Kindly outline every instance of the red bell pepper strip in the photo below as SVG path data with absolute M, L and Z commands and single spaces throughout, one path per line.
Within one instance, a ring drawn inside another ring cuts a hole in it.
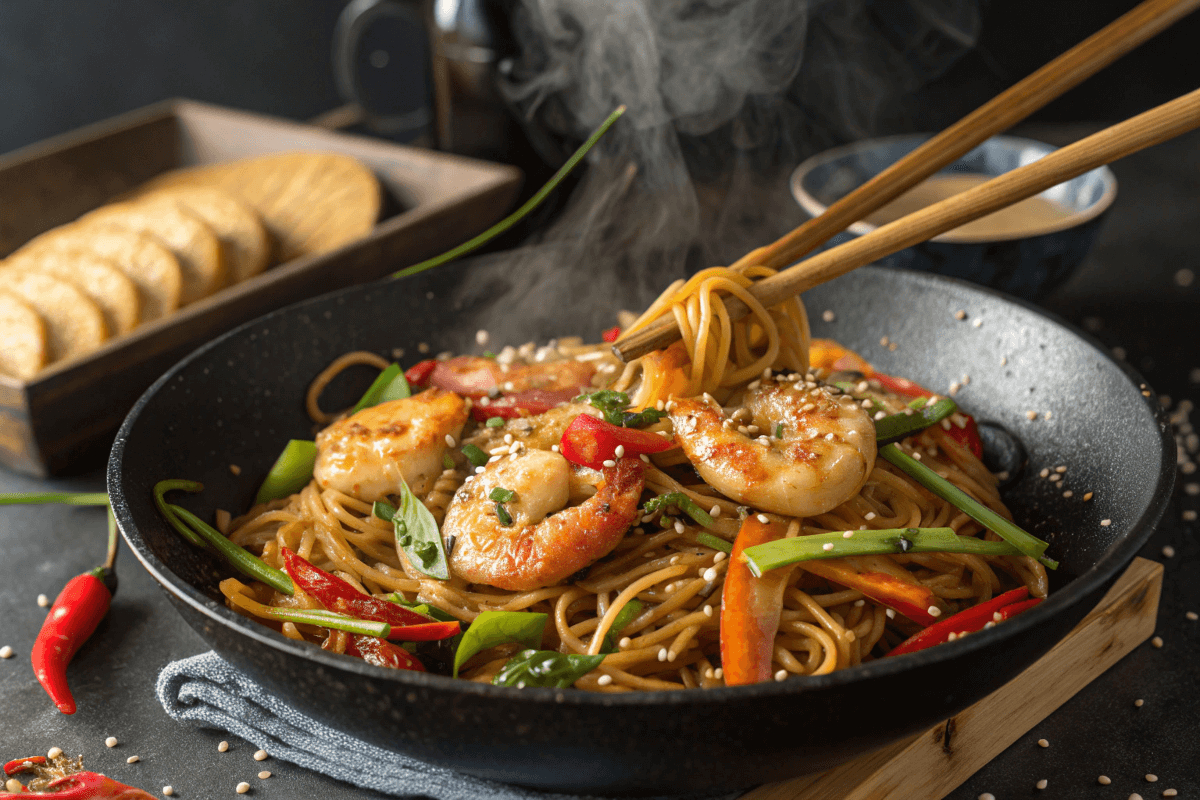
M 841 560 L 832 559 L 828 560 L 802 562 L 800 566 L 807 571 L 833 582 L 861 592 L 865 595 L 922 625 L 932 625 L 938 619 L 927 610 L 937 605 L 935 596 L 929 588 L 917 583 L 909 583 L 886 573 L 874 572 L 860 572 Z
M 784 591 L 792 568 L 774 569 L 759 578 L 754 577 L 741 555 L 746 548 L 783 538 L 786 533 L 786 526 L 773 522 L 762 523 L 755 514 L 744 519 L 735 539 L 723 588 L 720 627 L 720 644 L 724 681 L 727 686 L 764 682 L 772 679 L 772 656 L 782 608 Z
M 948 641 L 951 634 L 969 633 L 983 629 L 987 623 L 995 621 L 994 615 L 999 613 L 1004 620 L 1004 609 L 1014 605 L 1023 606 L 1018 610 L 1022 611 L 1041 601 L 1023 602 L 1029 593 L 1027 587 L 1020 587 L 962 611 L 930 626 L 906 640 L 888 653 L 889 656 L 900 655 L 924 649 Z
M 425 668 L 419 660 L 402 648 L 380 638 L 351 634 L 348 638 L 345 653 L 362 659 L 369 663 L 380 667 L 425 672 Z
M 439 622 L 402 606 L 361 593 L 351 584 L 315 566 L 286 547 L 282 551 L 286 571 L 297 587 L 313 597 L 328 610 L 344 613 L 365 620 L 387 623 L 393 627 L 389 638 L 413 641 L 427 641 L 448 638 L 461 631 L 459 622 Z
M 961 414 L 966 420 L 965 426 L 960 428 L 952 420 L 946 435 L 973 453 L 977 459 L 983 457 L 983 447 L 976 422 L 971 415 Z M 912 398 L 930 397 L 936 394 L 907 379 L 875 372 L 872 379 L 878 381 L 881 387 L 892 393 Z
M 428 383 L 430 376 L 438 364 L 437 360 L 429 359 L 417 363 L 408 369 L 405 373 L 406 381 L 412 386 L 424 386 Z
M 1001 621 L 1005 621 L 1016 615 L 1036 606 L 1042 602 L 1043 598 L 1031 598 L 1021 602 L 1013 603 L 1003 607 L 999 611 Z
M 624 447 L 624 458 L 661 452 L 674 446 L 671 440 L 652 432 L 617 426 L 587 414 L 580 414 L 565 429 L 560 442 L 560 452 L 569 461 L 596 469 L 602 469 L 604 460 L 616 460 L 616 447 Z
M 619 338 L 621 334 L 621 330 L 620 326 L 615 326 L 602 332 L 602 340 L 607 343 L 615 343 Z
M 117 587 L 117 580 L 114 567 L 117 550 L 117 527 L 109 510 L 108 551 L 105 564 L 70 580 L 55 600 L 31 649 L 31 662 L 35 676 L 62 714 L 75 714 L 76 704 L 66 679 L 67 666 L 81 645 L 89 638 L 106 614 Z
M 905 378 L 888 375 L 880 372 L 875 372 L 871 379 L 878 382 L 883 389 L 890 393 L 911 398 L 927 397 L 934 394 L 918 384 Z
M 474 404 L 471 411 L 472 417 L 481 423 L 492 417 L 499 417 L 507 419 L 541 414 L 559 405 L 569 402 L 579 395 L 580 391 L 577 387 L 563 390 L 530 389 L 505 395 L 484 405 L 480 403 Z

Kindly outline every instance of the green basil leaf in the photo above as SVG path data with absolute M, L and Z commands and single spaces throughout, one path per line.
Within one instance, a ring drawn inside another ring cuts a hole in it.
M 519 688 L 534 687 L 569 688 L 580 678 L 600 665 L 605 655 L 590 655 L 564 654 L 553 651 L 524 650 L 507 663 L 493 679 L 493 685 L 512 686 Z
M 351 414 L 356 413 L 362 409 L 393 400 L 406 398 L 411 395 L 411 391 L 403 372 L 398 364 L 392 363 L 379 374 L 353 408 Z
M 488 463 L 489 458 L 487 453 L 477 446 L 473 444 L 466 444 L 461 449 L 462 454 L 467 458 L 470 463 L 476 467 L 481 467 Z
M 268 473 L 256 496 L 256 504 L 286 497 L 302 489 L 312 478 L 317 452 L 315 442 L 307 440 L 290 440 L 285 447 Z
M 397 542 L 415 569 L 437 580 L 449 580 L 449 570 L 440 532 L 431 513 L 412 492 L 405 482 L 401 479 L 400 505 L 392 518 Z
M 454 660 L 453 674 L 456 678 L 460 667 L 476 654 L 486 649 L 508 643 L 518 643 L 530 648 L 536 648 L 540 645 L 548 615 L 544 613 L 489 611 L 481 613 L 470 625 L 462 635 Z
M 621 633 L 644 608 L 644 603 L 635 599 L 625 604 L 619 611 L 603 641 L 601 652 L 606 653 L 618 652 L 617 644 Z

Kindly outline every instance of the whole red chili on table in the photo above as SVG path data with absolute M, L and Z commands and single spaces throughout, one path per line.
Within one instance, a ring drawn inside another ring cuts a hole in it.
M 66 669 L 75 653 L 93 632 L 106 613 L 117 588 L 117 580 L 114 567 L 117 550 L 117 531 L 114 519 L 109 509 L 109 536 L 107 557 L 104 564 L 69 581 L 55 600 L 32 647 L 31 662 L 37 679 L 63 714 L 73 714 L 76 710 L 76 704 L 66 680 Z
M 58 800 L 154 800 L 153 796 L 142 790 L 118 782 L 102 774 L 81 770 L 81 761 L 60 756 L 49 760 L 45 757 L 36 756 L 10 761 L 3 767 L 6 778 L 21 773 L 34 773 L 36 777 L 32 785 L 42 784 L 35 792 L 23 785 L 15 792 L 26 797 L 52 797 Z

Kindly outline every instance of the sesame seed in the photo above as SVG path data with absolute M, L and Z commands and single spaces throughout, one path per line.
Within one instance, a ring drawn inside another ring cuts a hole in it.
M 1048 479 L 1051 482 L 1061 482 L 1062 476 L 1058 474 L 1051 474 Z
M 171 785 L 167 785 L 163 787 L 162 792 L 166 796 L 173 796 L 174 790 Z
M 685 527 L 681 520 L 676 520 L 673 525 L 675 532 L 681 534 L 685 532 Z
M 1046 789 L 1048 785 L 1048 781 L 1045 779 L 1040 779 L 1036 784 L 1036 788 L 1040 790 Z
M 894 619 L 896 615 L 895 609 L 887 608 L 885 612 L 887 617 L 890 619 Z
M 1084 494 L 1082 499 L 1086 502 L 1091 500 L 1095 494 L 1090 491 Z
M 481 466 L 475 468 L 475 474 L 481 474 L 485 472 L 485 467 Z
M 873 418 L 875 421 L 881 420 L 888 415 L 883 411 L 877 411 Z
M 1043 419 L 1047 421 L 1049 421 L 1052 417 L 1052 411 L 1046 411 L 1043 415 Z
M 658 661 L 662 662 L 666 661 L 668 656 L 668 652 L 665 647 L 661 648 L 658 654 Z
M 241 782 L 237 784 L 235 791 L 239 794 L 244 794 L 250 791 L 250 787 L 249 783 L 245 782 Z
M 113 736 L 110 736 L 105 739 L 105 745 L 110 748 L 115 748 L 118 744 L 117 738 Z
M 1145 775 L 1145 780 L 1152 783 L 1158 781 L 1158 777 L 1157 775 L 1149 773 Z
M 709 511 L 710 516 L 715 518 L 720 516 L 722 511 L 720 506 L 714 504 Z
M 1000 359 L 1000 365 L 1003 366 L 1007 365 L 1008 360 L 1006 356 L 1002 356 Z
M 930 616 L 935 617 L 940 617 L 942 613 L 941 609 L 936 606 L 932 605 L 926 609 Z
M 1049 748 L 1049 741 L 1043 738 L 1037 741 L 1038 745 L 1043 748 Z
M 825 310 L 822 314 L 822 318 L 824 322 L 830 323 L 834 322 L 836 318 L 835 313 L 831 310 Z
M 51 759 L 55 759 L 63 755 L 63 751 L 60 747 L 52 747 L 47 753 L 47 758 Z
M 1111 519 L 1104 519 L 1099 523 L 1103 527 L 1107 527 L 1111 525 Z
M 1174 548 L 1170 545 L 1167 545 L 1162 548 L 1162 555 L 1167 558 L 1171 558 L 1175 556 L 1176 552 Z
M 611 459 L 607 459 L 602 462 L 604 467 L 616 467 L 616 462 Z
M 766 524 L 770 521 L 767 516 L 763 514 L 758 514 L 756 518 L 761 523 Z
M 714 678 L 719 679 L 723 679 L 723 668 L 719 667 L 714 670 Z
M 844 539 L 849 539 L 853 537 L 855 531 L 849 530 L 844 531 L 842 535 Z M 833 549 L 830 545 L 828 549 Z
M 922 460 L 922 458 L 921 453 L 914 451 L 912 454 L 913 459 L 918 461 Z
M 1129 796 L 1128 800 L 1143 800 L 1142 796 L 1137 793 L 1133 793 Z
M 714 612 L 713 606 L 706 604 L 703 609 L 703 613 L 704 613 L 706 617 L 712 617 Z
M 718 551 L 714 556 L 714 564 L 722 562 L 727 557 L 726 553 Z
M 140 757 L 136 755 L 132 755 L 125 760 L 129 764 L 137 763 L 140 759 Z
M 1188 611 L 1185 615 L 1189 621 L 1197 621 L 1200 617 L 1196 612 L 1192 611 Z
M 253 758 L 257 761 L 262 761 L 268 758 L 268 753 L 264 750 L 260 749 L 254 753 Z
M 1044 468 L 1039 472 L 1039 476 L 1043 478 L 1047 478 L 1050 474 L 1048 468 Z
M 218 744 L 217 748 L 219 752 L 223 753 L 228 751 L 230 746 L 227 741 L 222 741 Z
M 1151 639 L 1151 644 L 1153 647 L 1161 649 L 1164 643 L 1162 637 L 1156 636 Z
M 979 795 L 977 800 L 995 800 L 995 796 L 989 792 L 986 792 Z
M 1134 703 L 1135 707 L 1141 708 L 1144 704 L 1144 700 L 1139 698 L 1139 699 L 1135 700 Z
M 265 780 L 271 777 L 272 773 L 265 770 L 258 773 L 258 778 L 264 780 Z
M 783 669 L 779 669 L 774 675 L 775 681 L 780 682 L 784 681 L 787 677 L 787 671 Z
M 973 327 L 977 328 L 981 327 L 982 323 L 982 319 L 976 318 L 972 323 Z
M 419 343 L 417 348 L 420 353 L 424 354 L 429 352 L 431 346 L 424 342 Z
M 1162 796 L 1167 797 L 1175 797 L 1178 793 L 1176 789 L 1172 788 L 1168 788 L 1162 792 Z
M 1028 420 L 1032 421 L 1036 420 L 1038 416 L 1037 412 L 1032 410 L 1028 410 L 1025 415 Z
M 1184 490 L 1187 495 L 1192 496 L 1200 495 L 1200 483 L 1189 483 L 1184 485 Z
M 1072 497 L 1074 493 L 1073 492 L 1072 490 L 1067 490 L 1063 492 L 1063 496 L 1064 498 L 1068 498 Z
M 959 310 L 954 313 L 954 319 L 961 321 L 966 319 L 967 315 L 964 310 Z
M 702 574 L 703 579 L 707 582 L 711 582 L 716 580 L 719 574 L 715 567 L 706 569 Z
M 889 339 L 887 336 L 883 336 L 880 340 L 880 345 L 886 347 L 887 347 L 889 343 Z
M 478 345 L 487 345 L 489 338 L 489 333 L 485 330 L 481 329 L 476 332 L 475 339 Z
M 1102 785 L 1107 785 L 1111 784 L 1111 779 L 1107 776 L 1101 774 L 1098 778 L 1098 783 Z
M 827 552 L 831 551 L 835 548 L 834 547 L 833 543 L 827 543 L 823 545 L 823 550 Z
M 50 605 L 50 601 L 48 597 L 44 594 L 38 594 L 36 601 L 39 607 L 47 607 Z
M 623 458 L 625 454 L 625 449 L 623 445 L 618 445 L 614 451 L 614 455 L 618 458 Z
M 0 648 L 0 658 L 6 659 L 11 658 L 14 654 L 14 649 L 10 646 L 6 645 Z
M 5 783 L 5 789 L 9 792 L 16 794 L 25 791 L 24 786 L 20 781 L 15 778 L 9 778 Z
M 1197 512 L 1194 510 L 1184 510 L 1181 516 L 1183 521 L 1193 522 L 1197 520 Z

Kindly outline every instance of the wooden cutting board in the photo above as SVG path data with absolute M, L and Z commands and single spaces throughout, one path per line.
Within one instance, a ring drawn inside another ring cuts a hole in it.
M 871 800 L 911 798 L 938 800 L 949 793 L 1115 663 L 1154 633 L 1164 568 L 1157 562 L 1137 557 L 1093 611 L 1085 617 L 1071 633 L 1034 664 L 997 691 L 934 728 L 826 772 L 758 787 L 741 796 L 740 800 Z

